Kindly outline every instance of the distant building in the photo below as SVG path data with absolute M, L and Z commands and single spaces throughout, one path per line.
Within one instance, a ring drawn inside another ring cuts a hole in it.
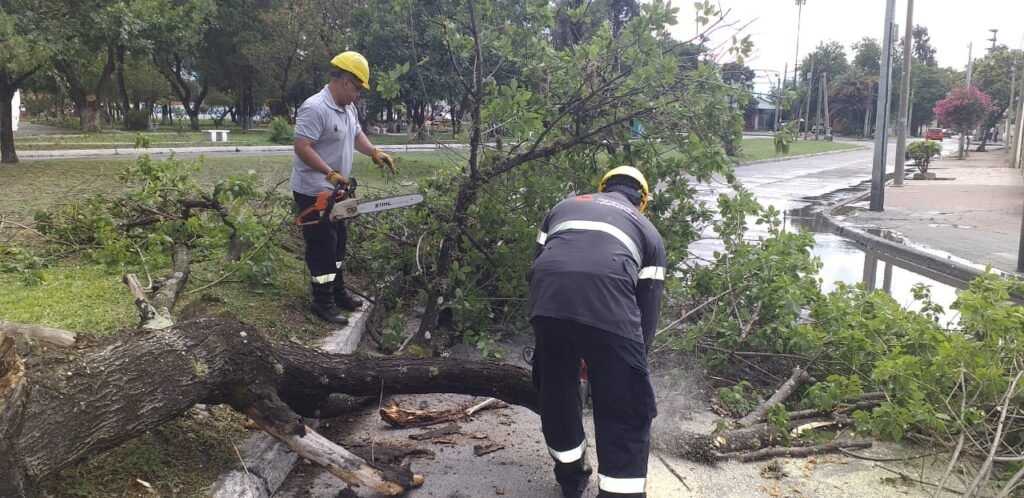
M 775 114 L 776 106 L 768 100 L 755 95 L 756 109 L 749 108 L 744 117 L 745 124 L 744 131 L 772 131 Z

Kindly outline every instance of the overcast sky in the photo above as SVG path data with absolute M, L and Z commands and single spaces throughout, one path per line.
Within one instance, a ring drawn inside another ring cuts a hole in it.
M 940 67 L 950 66 L 962 69 L 966 66 L 969 42 L 974 44 L 973 56 L 977 58 L 985 54 L 985 48 L 991 46 L 989 29 L 998 29 L 998 43 L 1019 49 L 1024 33 L 1024 0 L 914 0 L 914 24 L 927 26 Z M 745 63 L 752 68 L 782 71 L 787 63 L 792 74 L 796 44 L 797 8 L 795 0 L 711 0 L 720 2 L 722 10 L 731 10 L 728 18 L 742 25 L 749 21 L 753 22 L 743 33 L 749 34 L 754 44 L 754 51 Z M 848 56 L 852 59 L 850 45 L 865 36 L 882 39 L 886 0 L 807 0 L 802 10 L 800 29 L 799 55 L 801 59 L 821 42 L 838 41 L 846 48 Z M 673 1 L 680 9 L 680 24 L 674 27 L 676 38 L 690 38 L 695 32 L 694 24 L 687 20 L 692 18 L 692 1 Z M 899 24 L 901 38 L 906 17 L 906 0 L 896 0 L 895 22 Z M 736 31 L 720 32 L 714 41 L 723 42 Z M 760 81 L 768 73 L 758 72 Z

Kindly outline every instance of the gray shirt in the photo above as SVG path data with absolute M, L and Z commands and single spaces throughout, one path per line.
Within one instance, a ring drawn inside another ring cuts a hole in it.
M 312 141 L 313 150 L 333 169 L 348 177 L 351 173 L 353 161 L 355 138 L 362 132 L 354 105 L 339 107 L 335 102 L 326 85 L 322 91 L 308 98 L 298 110 L 293 137 Z M 295 154 L 290 182 L 292 190 L 301 194 L 313 196 L 322 191 L 329 191 L 334 188 L 323 173 L 306 164 L 299 156 Z

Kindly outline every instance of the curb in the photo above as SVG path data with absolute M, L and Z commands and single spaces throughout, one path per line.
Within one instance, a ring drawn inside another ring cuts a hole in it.
M 213 498 L 270 498 L 284 482 L 300 457 L 286 446 L 268 433 L 260 431 L 249 436 L 238 448 L 241 458 L 240 467 L 220 475 L 204 495 Z M 325 352 L 339 354 L 351 354 L 355 351 L 366 328 L 370 313 L 371 306 L 368 302 L 362 309 L 349 315 L 350 325 L 344 328 L 335 330 L 320 342 L 318 347 Z M 316 421 L 311 421 L 308 425 L 313 428 L 317 427 Z
M 845 153 L 861 150 L 868 149 L 870 148 L 862 145 L 858 145 L 852 148 L 830 151 L 790 156 L 786 156 L 779 158 L 774 158 L 764 159 L 747 162 L 741 162 L 732 164 L 735 167 L 741 167 L 751 165 L 773 162 L 777 162 L 821 156 Z
M 251 146 L 239 145 L 237 146 L 209 146 L 137 149 L 133 148 L 89 149 L 35 150 L 18 152 L 19 159 L 70 158 L 116 156 L 136 157 L 143 155 L 162 155 L 196 153 L 219 154 L 242 153 L 289 153 L 293 151 L 293 146 L 288 145 L 272 146 Z M 395 152 L 426 152 L 444 149 L 459 149 L 468 148 L 468 144 L 403 144 L 399 145 L 382 145 L 377 147 L 384 151 Z
M 292 146 L 207 146 L 205 147 L 154 148 L 142 149 L 129 148 L 97 149 L 82 149 L 48 150 L 26 151 L 18 153 L 19 157 L 24 159 L 65 157 L 69 158 L 107 156 L 125 156 L 136 157 L 144 154 L 149 155 L 154 155 L 188 153 L 229 153 L 252 152 L 273 152 L 292 151 Z

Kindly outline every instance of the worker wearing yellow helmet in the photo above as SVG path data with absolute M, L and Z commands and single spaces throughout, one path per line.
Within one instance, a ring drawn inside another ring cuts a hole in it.
M 329 81 L 321 91 L 307 99 L 298 110 L 294 132 L 294 159 L 290 183 L 299 213 L 314 205 L 319 193 L 332 191 L 336 185 L 348 185 L 355 151 L 368 155 L 379 168 L 387 167 L 393 174 L 395 170 L 394 162 L 390 156 L 374 146 L 362 131 L 354 102 L 359 99 L 361 90 L 369 89 L 369 66 L 365 57 L 355 51 L 345 51 L 330 60 Z M 305 259 L 311 275 L 312 301 L 309 310 L 323 320 L 340 325 L 347 325 L 347 319 L 339 309 L 353 311 L 361 307 L 362 302 L 346 291 L 342 272 L 346 252 L 347 228 L 344 221 L 303 225 Z M 318 216 L 315 211 L 309 216 Z
M 536 337 L 532 376 L 539 393 L 542 432 L 554 463 L 554 475 L 564 497 L 582 497 L 592 472 L 587 460 L 587 439 L 583 428 L 581 399 L 577 394 L 581 384 L 581 359 L 585 364 L 593 403 L 597 450 L 599 497 L 636 498 L 645 496 L 651 421 L 658 413 L 648 371 L 647 353 L 654 339 L 660 312 L 666 268 L 666 251 L 660 234 L 643 213 L 649 203 L 649 186 L 643 174 L 633 166 L 622 166 L 609 170 L 599 184 L 598 192 L 565 199 L 551 209 L 541 224 L 536 241 L 534 260 L 529 270 L 528 315 Z

